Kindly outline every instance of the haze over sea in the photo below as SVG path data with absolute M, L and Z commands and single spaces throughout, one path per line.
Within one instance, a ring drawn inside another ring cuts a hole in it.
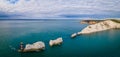
M 99 57 L 97 56 L 104 57 L 119 57 L 120 55 L 120 30 L 118 29 L 113 29 L 96 33 L 86 35 L 82 35 L 78 36 L 77 37 L 73 39 L 70 37 L 72 33 L 80 31 L 88 25 L 86 24 L 80 24 L 80 20 L 46 20 L 33 20 L 35 21 L 27 20 L 28 21 L 22 20 L 1 20 L 0 23 L 0 56 L 5 57 Z M 30 44 L 35 42 L 37 41 L 41 41 L 45 42 L 45 46 L 46 45 L 45 51 L 40 52 L 26 53 L 19 53 L 18 54 L 17 49 L 19 49 L 19 44 L 21 41 L 25 43 L 24 44 L 30 43 Z M 59 37 L 63 37 L 63 44 L 59 46 L 50 47 L 49 44 L 49 40 L 58 38 Z

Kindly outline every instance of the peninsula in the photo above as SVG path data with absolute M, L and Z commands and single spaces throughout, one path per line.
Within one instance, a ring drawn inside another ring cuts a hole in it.
M 120 20 L 110 19 L 106 20 L 105 20 L 92 24 L 91 24 L 86 27 L 81 31 L 76 33 L 76 36 L 75 33 L 71 35 L 72 38 L 74 34 L 74 38 L 75 37 L 78 35 L 84 34 L 88 34 L 101 31 L 112 29 L 116 29 L 120 28 Z

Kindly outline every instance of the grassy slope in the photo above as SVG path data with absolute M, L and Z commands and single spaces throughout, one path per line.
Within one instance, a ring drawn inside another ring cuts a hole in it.
M 120 23 L 120 20 L 112 19 L 111 20 L 115 22 Z

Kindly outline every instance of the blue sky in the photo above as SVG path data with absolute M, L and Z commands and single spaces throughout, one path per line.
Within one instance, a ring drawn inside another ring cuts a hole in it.
M 0 0 L 0 19 L 77 19 L 94 18 L 120 18 L 120 0 Z

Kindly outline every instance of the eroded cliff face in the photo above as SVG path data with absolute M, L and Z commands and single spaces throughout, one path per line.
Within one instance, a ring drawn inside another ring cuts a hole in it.
M 110 20 L 106 20 L 95 24 L 90 25 L 85 28 L 80 32 L 77 33 L 79 34 L 86 34 L 100 31 L 108 30 L 109 29 L 120 28 L 120 23 Z

